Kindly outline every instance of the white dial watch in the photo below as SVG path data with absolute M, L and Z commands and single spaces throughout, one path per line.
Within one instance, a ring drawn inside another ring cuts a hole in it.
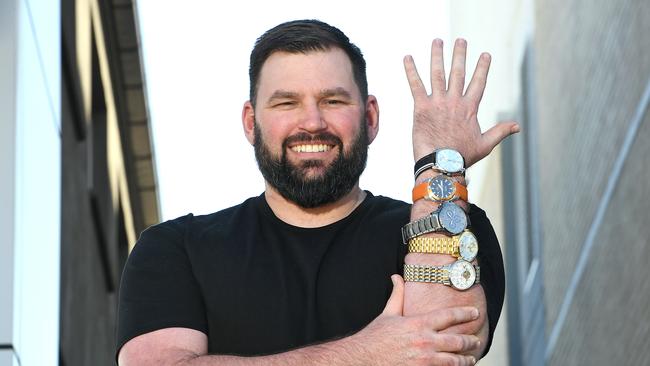
M 480 283 L 480 267 L 462 259 L 460 259 L 453 263 L 441 266 L 431 266 L 408 264 L 404 265 L 404 281 L 415 282 L 436 283 L 450 286 L 458 290 L 466 290 L 475 284 Z
M 441 172 L 447 175 L 463 174 L 465 170 L 464 160 L 461 154 L 456 150 L 448 148 L 444 148 L 440 149 L 437 149 L 432 153 L 418 160 L 415 165 L 414 170 L 415 179 L 424 171 L 428 169 L 433 169 Z
M 470 230 L 465 230 L 459 235 L 449 237 L 445 236 L 431 237 L 417 237 L 409 240 L 408 245 L 408 253 L 414 253 L 445 254 L 451 255 L 457 258 L 461 258 L 470 262 L 475 259 L 479 248 L 476 236 Z

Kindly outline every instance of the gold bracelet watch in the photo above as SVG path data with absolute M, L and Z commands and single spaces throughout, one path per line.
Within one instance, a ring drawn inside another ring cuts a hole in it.
M 408 241 L 408 253 L 447 254 L 471 262 L 476 256 L 478 252 L 478 242 L 474 234 L 470 230 L 465 230 L 459 235 L 452 236 L 424 237 L 421 236 L 413 238 Z

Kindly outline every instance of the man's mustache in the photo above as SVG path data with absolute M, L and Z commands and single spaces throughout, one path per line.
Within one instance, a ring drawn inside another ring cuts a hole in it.
M 301 132 L 286 138 L 283 143 L 283 148 L 287 149 L 286 148 L 290 145 L 300 143 L 307 143 L 316 142 L 326 144 L 342 146 L 342 142 L 340 138 L 333 134 L 328 132 L 324 132 L 316 134 L 312 134 Z

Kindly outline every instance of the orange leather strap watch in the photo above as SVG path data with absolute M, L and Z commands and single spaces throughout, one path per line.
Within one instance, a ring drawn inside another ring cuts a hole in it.
M 423 198 L 432 201 L 452 201 L 458 199 L 468 202 L 468 193 L 466 187 L 449 177 L 441 174 L 428 179 L 414 187 L 412 191 L 412 198 L 413 202 Z

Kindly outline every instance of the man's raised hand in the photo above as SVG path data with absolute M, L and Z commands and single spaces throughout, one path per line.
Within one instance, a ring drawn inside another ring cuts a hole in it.
M 466 167 L 469 167 L 489 154 L 495 146 L 508 136 L 519 131 L 519 126 L 514 122 L 498 123 L 482 134 L 477 118 L 478 108 L 485 89 L 491 58 L 488 53 L 482 53 L 466 91 L 464 91 L 465 81 L 466 41 L 462 39 L 455 40 L 449 81 L 447 85 L 443 56 L 443 41 L 436 38 L 432 43 L 431 54 L 431 94 L 429 95 L 417 71 L 412 56 L 404 57 L 404 66 L 414 101 L 413 142 L 413 150 L 415 161 L 439 148 L 452 148 L 460 152 L 465 160 Z

